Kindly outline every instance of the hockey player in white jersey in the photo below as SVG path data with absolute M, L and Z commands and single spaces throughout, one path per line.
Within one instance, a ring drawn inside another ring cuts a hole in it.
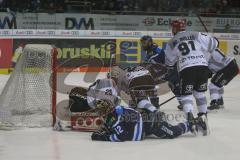
M 224 108 L 224 99 L 223 101 L 224 88 L 232 79 L 238 75 L 239 69 L 236 60 L 232 57 L 225 54 L 218 48 L 217 48 L 211 53 L 207 53 L 206 56 L 208 60 L 208 67 L 212 73 L 210 79 L 211 77 L 211 80 L 208 86 L 210 95 L 210 101 L 211 99 L 210 105 L 207 110 L 212 110 Z
M 177 63 L 180 80 L 180 89 L 182 100 L 183 107 L 183 111 L 185 112 L 190 125 L 192 126 L 191 128 L 192 132 L 196 132 L 196 127 L 192 112 L 193 112 L 193 93 L 195 98 L 198 109 L 198 117 L 204 117 L 206 121 L 205 126 L 206 132 L 210 133 L 207 125 L 207 102 L 206 98 L 205 93 L 207 89 L 207 83 L 209 76 L 210 72 L 208 68 L 208 62 L 205 53 L 208 52 L 212 52 L 218 47 L 218 42 L 215 38 L 205 34 L 198 32 L 185 31 L 186 24 L 184 20 L 176 20 L 172 22 L 172 32 L 174 36 L 168 43 L 165 52 L 166 55 L 165 60 L 165 64 L 170 67 L 175 65 Z
M 236 60 L 232 57 L 226 55 L 218 48 L 211 53 L 209 53 L 209 57 L 210 55 L 208 62 L 209 64 L 209 68 L 212 72 L 214 74 L 209 85 L 209 89 L 211 102 L 209 108 L 208 106 L 208 110 L 211 110 L 223 108 L 224 101 L 223 100 L 223 95 L 224 91 L 223 87 L 226 85 L 238 74 L 239 70 Z
M 69 95 L 70 102 L 69 103 L 69 107 L 71 112 L 82 112 L 87 111 L 91 109 L 95 109 L 96 108 L 95 104 L 95 100 L 108 95 L 112 96 L 112 101 L 114 101 L 114 104 L 117 103 L 118 99 L 117 87 L 114 81 L 110 79 L 99 79 L 89 86 L 89 87 L 85 92 L 81 92 L 81 90 L 84 90 L 80 87 L 77 87 L 72 89 Z

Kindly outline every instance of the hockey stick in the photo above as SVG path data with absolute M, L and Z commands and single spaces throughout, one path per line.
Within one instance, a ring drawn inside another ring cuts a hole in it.
M 159 103 L 159 107 L 167 103 L 176 97 L 177 96 L 174 96 L 166 100 L 160 104 Z
M 200 22 L 203 26 L 205 31 L 208 33 L 208 30 L 205 24 L 200 16 L 200 14 L 199 16 L 196 12 L 196 15 Z
M 108 73 L 110 74 L 107 74 L 107 78 L 112 78 L 112 74 L 111 76 L 112 72 L 112 69 L 113 65 L 112 67 L 113 63 L 113 58 L 117 57 L 114 55 L 116 54 L 112 54 L 111 53 L 110 58 L 109 70 Z

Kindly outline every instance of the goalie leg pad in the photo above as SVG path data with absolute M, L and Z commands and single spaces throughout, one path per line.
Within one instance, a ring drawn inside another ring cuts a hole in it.
M 98 113 L 94 112 L 75 112 L 77 113 L 72 113 L 71 120 L 71 125 L 73 130 L 84 131 L 96 131 L 100 128 L 104 121 L 103 117 L 101 117 Z

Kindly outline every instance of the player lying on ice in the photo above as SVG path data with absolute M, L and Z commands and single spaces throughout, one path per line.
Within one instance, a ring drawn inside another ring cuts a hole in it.
M 71 100 L 75 103 L 70 103 L 70 108 L 65 110 L 65 106 L 61 112 L 67 112 L 71 111 L 71 113 L 78 112 L 86 112 L 90 110 L 95 111 L 100 113 L 100 116 L 104 117 L 105 121 L 101 128 L 97 127 L 98 131 L 94 132 L 92 136 L 92 140 L 115 140 L 111 138 L 123 141 L 130 140 L 140 140 L 144 138 L 149 135 L 153 134 L 159 137 L 164 138 L 174 138 L 179 136 L 189 131 L 191 126 L 186 122 L 180 123 L 174 127 L 164 120 L 166 119 L 162 112 L 157 112 L 156 107 L 152 105 L 150 101 L 146 98 L 141 100 L 136 104 L 137 110 L 130 108 L 126 108 L 119 105 L 119 99 L 115 86 L 111 79 L 100 79 L 102 80 L 97 80 L 95 85 L 90 86 L 90 88 L 95 88 L 87 91 L 93 93 L 88 93 L 88 100 L 77 96 L 81 93 L 72 91 Z M 72 126 L 65 126 L 62 120 L 58 117 L 53 130 L 63 131 L 68 130 Z M 199 130 L 203 129 L 203 134 L 207 125 L 205 121 L 201 116 L 197 119 Z M 138 138 L 134 138 L 134 131 L 139 134 Z M 91 101 L 93 109 L 89 106 Z
M 188 122 L 183 122 L 178 124 L 174 126 L 168 123 L 165 119 L 164 112 L 158 112 L 156 108 L 151 104 L 149 100 L 143 100 L 138 103 L 137 109 L 130 108 L 119 105 L 114 106 L 111 100 L 107 99 L 101 99 L 96 101 L 96 106 L 99 108 L 111 108 L 109 113 L 106 115 L 104 124 L 102 126 L 98 131 L 93 132 L 91 136 L 92 140 L 105 141 L 111 141 L 115 142 L 122 141 L 139 141 L 144 139 L 151 135 L 155 135 L 157 137 L 166 139 L 170 139 L 175 138 L 190 131 L 190 127 Z M 204 117 L 198 117 L 196 120 L 198 128 L 198 131 L 203 133 L 203 135 L 207 135 L 206 134 L 207 121 L 205 121 Z

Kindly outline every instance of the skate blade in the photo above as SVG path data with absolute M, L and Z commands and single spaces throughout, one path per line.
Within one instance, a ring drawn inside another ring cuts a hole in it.
M 2 130 L 9 131 L 18 129 L 16 126 L 14 129 L 14 125 L 9 123 L 1 123 L 0 121 L 0 130 Z
M 195 136 L 197 136 L 198 135 L 197 126 L 195 125 L 194 124 L 191 128 L 191 133 Z
M 205 126 L 206 125 L 202 131 L 202 135 L 205 136 L 210 135 L 210 131 L 208 123 L 208 119 L 205 117 L 201 117 L 203 118 L 203 122 L 205 122 Z
M 208 113 L 217 113 L 225 110 L 224 106 L 221 107 L 217 109 L 210 109 L 212 110 L 208 109 Z

